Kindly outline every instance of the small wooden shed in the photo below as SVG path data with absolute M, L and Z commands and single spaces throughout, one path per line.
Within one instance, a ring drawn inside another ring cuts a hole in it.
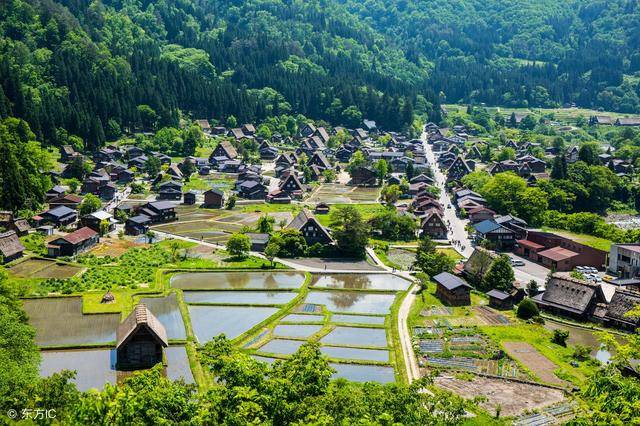
M 116 347 L 117 353 L 117 360 L 116 364 L 118 370 L 135 370 L 149 368 L 163 361 L 163 348 L 168 347 L 168 340 L 166 331 L 164 327 L 160 322 L 149 310 L 144 304 L 138 304 L 130 315 L 118 326 L 117 333 L 117 343 Z

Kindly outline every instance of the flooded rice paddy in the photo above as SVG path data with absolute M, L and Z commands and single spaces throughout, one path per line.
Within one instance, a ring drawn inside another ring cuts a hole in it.
M 290 325 L 282 324 L 275 327 L 273 333 L 274 335 L 283 337 L 306 338 L 310 337 L 322 329 L 322 325 Z
M 383 315 L 388 314 L 395 298 L 395 294 L 384 294 L 349 291 L 310 291 L 304 303 L 318 304 L 325 305 L 328 310 L 332 312 Z
M 286 316 L 280 321 L 284 322 L 299 323 L 304 323 L 321 322 L 325 319 L 323 315 L 314 315 L 308 314 L 310 315 L 300 314 L 290 314 Z
M 116 328 L 120 322 L 120 314 L 100 314 L 82 315 L 82 299 L 78 297 L 61 297 L 59 298 L 35 299 L 24 300 L 24 308 L 29 318 L 29 322 L 36 330 L 36 344 L 41 347 L 52 346 L 62 346 L 90 344 L 105 344 L 115 341 Z
M 359 382 L 365 382 L 392 383 L 395 381 L 394 370 L 392 367 L 375 365 L 349 364 L 333 363 L 328 364 L 335 370 L 336 370 L 332 376 L 333 379 L 342 378 L 352 381 Z M 264 363 L 273 364 L 276 360 L 275 358 L 253 355 L 253 358 Z
M 185 327 L 181 313 L 179 309 L 178 302 L 175 294 L 170 294 L 169 296 L 163 297 L 156 297 L 142 298 L 140 301 L 146 305 L 149 309 L 165 327 L 169 339 L 173 339 L 182 340 L 186 339 Z
M 334 323 L 362 324 L 371 325 L 384 325 L 385 316 L 356 315 L 355 315 L 335 314 L 331 316 L 330 321 Z
M 603 363 L 608 363 L 612 355 L 611 351 L 603 347 L 597 335 L 597 331 L 587 329 L 580 327 L 573 326 L 552 321 L 546 321 L 544 327 L 547 329 L 552 331 L 558 329 L 568 331 L 569 335 L 567 342 L 572 345 L 579 344 L 591 348 L 591 356 Z M 623 344 L 624 338 L 620 336 L 616 336 L 616 340 Z
M 389 362 L 389 352 L 385 350 L 338 347 L 325 346 L 320 349 L 322 353 L 333 359 L 351 359 L 367 361 L 372 361 Z
M 271 353 L 281 355 L 291 355 L 295 353 L 306 341 L 295 340 L 283 339 L 276 338 L 269 341 L 258 349 L 259 352 L 266 353 Z
M 228 339 L 232 339 L 240 335 L 277 312 L 278 308 L 262 307 L 245 307 L 189 305 L 188 309 L 191 320 L 192 329 L 199 342 L 203 344 L 219 334 L 224 333 Z
M 68 350 L 41 351 L 40 376 L 46 377 L 63 370 L 76 371 L 76 377 L 72 380 L 80 391 L 85 391 L 91 389 L 102 389 L 106 383 L 116 384 L 116 382 L 132 374 L 131 372 L 120 372 L 115 369 L 116 359 L 116 349 L 101 348 L 103 349 Z M 188 383 L 195 383 L 190 369 L 187 355 L 184 346 L 171 346 L 165 349 L 167 364 L 164 372 L 167 377 L 173 380 L 183 379 Z
M 171 280 L 171 285 L 176 288 L 184 289 L 203 290 L 265 289 L 263 290 L 271 290 L 296 289 L 301 287 L 305 279 L 305 274 L 297 272 L 199 272 L 197 273 L 186 273 L 174 275 Z
M 288 292 L 244 291 L 183 291 L 185 303 L 228 304 L 265 305 L 275 305 L 286 304 L 296 297 L 296 293 Z
M 409 287 L 410 282 L 397 276 L 390 274 L 352 274 L 347 273 L 343 274 L 334 274 L 314 275 L 312 279 L 311 285 L 315 287 L 322 288 L 352 289 L 355 290 L 375 290 L 404 291 Z
M 338 326 L 319 341 L 323 344 L 334 345 L 376 347 L 387 347 L 386 330 L 381 328 L 366 328 L 346 327 Z

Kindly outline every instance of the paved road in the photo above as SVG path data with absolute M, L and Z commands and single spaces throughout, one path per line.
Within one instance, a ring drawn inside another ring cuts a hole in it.
M 433 150 L 431 145 L 427 143 L 427 134 L 423 132 L 422 137 L 425 153 L 428 163 L 433 171 L 437 186 L 440 190 L 440 202 L 444 208 L 444 216 L 445 222 L 448 222 L 451 228 L 448 234 L 449 241 L 457 240 L 461 243 L 454 246 L 464 257 L 468 258 L 474 250 L 472 246 L 465 228 L 469 220 L 457 218 L 455 209 L 447 207 L 452 204 L 446 189 L 446 178 L 444 174 L 438 167 Z
M 441 190 L 440 199 L 441 204 L 445 207 L 444 213 L 445 221 L 449 223 L 451 227 L 448 236 L 450 241 L 456 240 L 462 243 L 453 246 L 467 259 L 473 252 L 473 247 L 466 231 L 465 227 L 470 221 L 458 217 L 454 208 L 446 208 L 451 202 L 448 194 L 445 188 L 446 178 L 444 174 L 438 167 L 433 150 L 431 145 L 427 143 L 427 134 L 423 132 L 422 137 L 426 158 L 434 173 L 434 177 L 437 185 Z M 525 259 L 525 267 L 513 267 L 516 280 L 526 285 L 530 280 L 535 280 L 541 289 L 544 288 L 546 277 L 548 270 L 540 269 L 539 265 L 533 263 Z M 509 255 L 513 257 L 518 257 L 511 254 Z M 460 247 L 464 245 L 464 250 Z

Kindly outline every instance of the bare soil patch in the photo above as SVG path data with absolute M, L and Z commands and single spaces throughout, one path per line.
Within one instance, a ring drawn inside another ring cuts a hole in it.
M 501 415 L 506 417 L 519 415 L 526 411 L 536 410 L 565 400 L 563 392 L 557 389 L 512 381 L 478 376 L 469 381 L 450 375 L 436 377 L 435 384 L 440 387 L 453 392 L 467 399 L 472 399 L 479 395 L 483 396 L 488 399 L 479 405 L 494 415 L 497 407 L 501 406 Z
M 504 342 L 503 344 L 508 355 L 522 363 L 525 366 L 542 381 L 547 383 L 564 386 L 568 383 L 560 379 L 553 372 L 559 368 L 557 365 L 543 355 L 534 347 L 530 344 L 525 342 Z

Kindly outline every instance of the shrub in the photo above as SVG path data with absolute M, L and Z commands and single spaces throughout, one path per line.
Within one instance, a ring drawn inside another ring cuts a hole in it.
M 518 306 L 517 312 L 517 316 L 522 319 L 527 320 L 539 315 L 539 311 L 537 306 L 530 298 L 524 298 Z
M 552 339 L 551 338 L 552 343 L 558 344 L 558 345 L 566 347 L 566 342 L 569 336 L 569 332 L 565 330 L 561 330 L 558 329 L 554 330 L 554 331 Z
M 590 359 L 590 357 L 591 349 L 587 346 L 579 344 L 576 344 L 572 355 L 573 358 L 578 360 L 583 361 Z

